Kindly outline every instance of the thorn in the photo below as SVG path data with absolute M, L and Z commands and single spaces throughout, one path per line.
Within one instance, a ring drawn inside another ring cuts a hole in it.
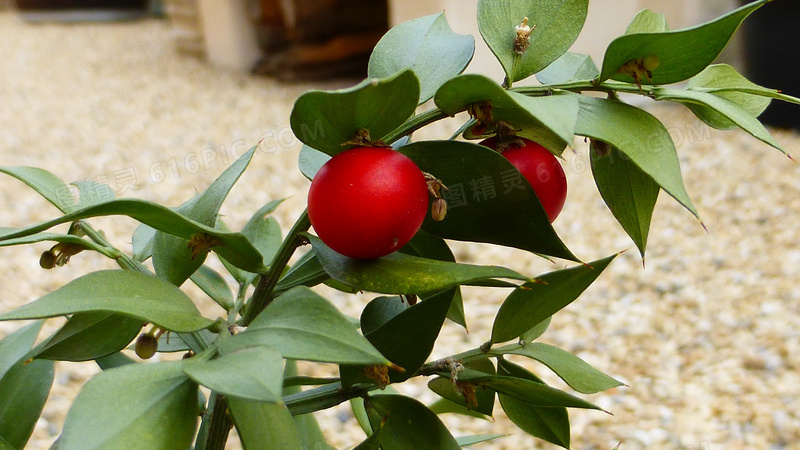
M 645 261 L 645 257 L 646 256 L 642 255 L 642 266 L 644 270 L 646 267 Z
M 706 233 L 710 233 L 704 222 L 701 220 L 700 219 L 700 223 L 703 228 L 706 232 Z
M 403 367 L 397 365 L 391 362 L 387 365 L 390 369 L 403 373 L 406 371 Z
M 621 440 L 613 450 L 619 450 L 621 446 L 624 441 L 625 440 Z
M 793 158 L 790 154 L 786 153 L 786 156 L 793 162 L 797 163 L 798 161 Z

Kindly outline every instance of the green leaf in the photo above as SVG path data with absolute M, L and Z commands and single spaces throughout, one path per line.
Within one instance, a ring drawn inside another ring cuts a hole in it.
M 493 440 L 507 436 L 503 434 L 486 434 L 482 435 L 465 436 L 457 437 L 456 436 L 456 440 L 460 447 L 465 447 Z
M 262 256 L 241 233 L 226 233 L 187 218 L 167 207 L 150 202 L 136 199 L 118 199 L 85 208 L 49 221 L 44 222 L 24 228 L 5 231 L 0 231 L 0 242 L 7 240 L 31 235 L 51 228 L 62 223 L 70 223 L 80 219 L 103 216 L 124 215 L 145 223 L 161 231 L 167 232 L 187 240 L 191 239 L 193 235 L 200 233 L 209 235 L 219 239 L 221 243 L 213 250 L 227 260 L 232 261 L 239 267 L 252 272 L 259 272 L 267 269 L 263 266 Z
M 520 0 L 511 2 L 507 1 L 480 0 L 478 4 L 478 27 L 483 38 L 503 67 L 509 84 L 523 79 L 545 68 L 568 50 L 577 38 L 584 24 L 588 9 L 588 0 L 566 0 L 555 2 L 544 0 Z M 521 55 L 515 51 L 516 27 L 521 25 L 525 17 L 529 18 L 528 25 L 533 29 L 530 34 L 530 44 L 526 51 Z
M 444 239 L 431 235 L 423 230 L 419 230 L 407 245 L 399 251 L 416 256 L 443 261 L 455 262 L 455 257 Z M 463 300 L 460 287 L 457 287 L 454 292 L 453 299 L 447 314 L 447 318 L 467 329 Z
M 603 156 L 598 156 L 593 150 L 590 156 L 592 171 L 598 190 L 614 216 L 636 245 L 643 259 L 653 212 L 660 190 L 659 185 L 616 148 L 609 146 L 610 154 Z
M 155 237 L 157 230 L 145 224 L 140 224 L 135 230 L 132 237 L 132 244 L 133 258 L 138 261 L 143 262 L 152 257 Z
M 666 18 L 664 14 L 655 12 L 648 9 L 644 9 L 639 12 L 630 23 L 625 33 L 626 35 L 644 33 L 656 33 L 665 32 L 669 30 Z
M 617 255 L 612 256 L 583 265 L 556 271 L 538 277 L 535 281 L 526 283 L 521 287 L 515 290 L 508 296 L 499 309 L 493 323 L 491 342 L 503 342 L 516 338 L 569 304 L 577 298 L 600 274 Z
M 50 172 L 40 168 L 21 166 L 0 166 L 0 173 L 4 173 L 16 178 L 29 186 L 65 214 L 76 210 L 76 201 L 68 186 L 60 179 L 55 175 Z
M 106 356 L 124 349 L 132 340 L 136 338 L 144 322 L 137 318 L 105 312 L 89 312 L 75 314 L 54 334 L 33 357 L 38 358 L 66 361 L 85 361 L 92 360 Z
M 169 231 L 158 231 L 154 239 L 153 264 L 156 275 L 178 286 L 182 285 L 203 263 L 208 253 L 207 249 L 193 250 L 187 240 L 174 235 Z M 221 207 L 228 194 L 249 164 L 257 147 L 253 147 L 227 168 L 205 191 L 186 202 L 176 209 L 177 213 L 210 227 L 214 227 Z
M 373 299 L 363 309 L 360 319 L 360 325 L 362 332 L 366 335 L 376 330 L 410 307 L 408 303 L 399 296 L 381 296 Z
M 436 105 L 445 113 L 452 116 L 468 109 L 471 105 L 486 101 L 490 101 L 492 118 L 496 121 L 502 120 L 519 129 L 518 135 L 534 140 L 558 155 L 572 142 L 578 110 L 577 98 L 573 95 L 554 94 L 549 96 L 531 97 L 512 91 L 505 90 L 494 81 L 484 76 L 475 74 L 466 74 L 454 78 L 445 83 L 437 92 L 434 98 Z M 404 154 L 408 145 L 400 149 Z
M 82 450 L 105 448 L 128 448 L 167 449 L 189 448 L 195 433 L 198 413 L 198 387 L 183 372 L 179 361 L 144 364 L 131 364 L 101 372 L 86 383 L 67 414 L 59 444 L 61 450 L 77 449 Z
M 749 81 L 730 66 L 723 64 L 716 64 L 708 67 L 694 77 L 690 79 L 685 89 L 703 92 L 709 92 L 732 101 L 740 106 L 752 116 L 757 117 L 764 112 L 771 101 L 771 96 L 779 93 L 775 90 L 763 88 Z M 695 114 L 699 118 L 711 127 L 725 130 L 739 127 L 735 123 L 713 109 L 694 103 L 685 103 Z M 747 93 L 747 92 L 761 92 L 765 95 Z
M 327 443 L 318 422 L 313 414 L 309 413 L 295 416 L 293 416 L 294 422 L 303 442 L 304 448 L 326 450 L 336 450 Z M 296 360 L 286 360 L 286 362 L 283 376 L 284 380 L 284 388 L 283 395 L 288 395 L 298 393 L 302 391 L 300 385 L 287 387 L 286 380 L 296 377 L 298 373 Z
M 434 175 L 450 189 L 444 195 L 448 205 L 447 215 L 443 221 L 436 222 L 428 215 L 422 226 L 423 230 L 440 238 L 489 243 L 506 246 L 574 261 L 578 260 L 560 239 L 550 223 L 544 210 L 530 185 L 526 183 L 516 168 L 497 152 L 483 146 L 463 142 L 443 141 L 425 141 L 404 146 L 401 150 L 423 170 Z
M 194 283 L 205 293 L 226 311 L 232 309 L 234 305 L 233 294 L 226 280 L 217 272 L 206 265 L 203 265 L 191 275 L 190 280 Z
M 606 50 L 599 82 L 612 78 L 619 81 L 634 82 L 630 75 L 620 73 L 619 69 L 629 61 L 645 58 L 652 55 L 658 58 L 659 64 L 652 72 L 652 84 L 659 85 L 675 83 L 686 80 L 699 73 L 714 61 L 727 44 L 733 34 L 747 16 L 767 2 L 767 0 L 759 0 L 741 7 L 712 21 L 693 27 L 670 31 L 627 34 L 612 41 Z
M 376 322 L 375 318 L 370 319 L 370 315 L 375 315 L 376 307 L 362 313 L 362 329 L 367 340 L 391 362 L 406 370 L 402 372 L 394 371 L 390 372 L 390 379 L 392 383 L 404 381 L 416 373 L 429 357 L 440 332 L 453 297 L 452 289 L 435 295 L 401 311 L 376 328 L 366 331 L 363 323 Z M 346 373 L 342 372 L 343 384 L 349 385 L 343 381 Z M 385 303 L 382 299 L 377 301 Z M 358 373 L 362 372 L 359 367 Z
M 276 294 L 282 293 L 294 287 L 301 286 L 313 287 L 319 284 L 330 280 L 330 276 L 325 271 L 316 255 L 315 251 L 311 250 L 303 255 L 283 276 L 279 281 L 275 289 Z
M 0 341 L 0 380 L 4 377 L 8 370 L 24 357 L 26 356 L 35 342 L 38 335 L 44 323 L 44 320 L 31 323 L 9 334 Z
M 786 154 L 786 152 L 757 118 L 736 102 L 712 93 L 688 90 L 665 89 L 661 88 L 654 93 L 657 100 L 668 100 L 690 105 L 696 105 L 715 112 L 719 116 L 741 128 L 754 137 Z
M 451 379 L 441 377 L 437 377 L 428 382 L 428 388 L 440 396 L 451 402 L 470 409 L 485 416 L 492 416 L 495 399 L 495 392 L 490 390 L 484 389 L 479 386 L 473 386 L 475 389 L 475 397 L 476 405 L 467 405 L 466 400 L 463 394 L 457 391 Z M 496 370 L 494 364 L 487 358 L 480 358 L 463 363 L 466 368 L 486 373 L 492 375 L 496 375 Z
M 317 172 L 327 161 L 331 159 L 331 156 L 304 144 L 301 148 L 298 158 L 298 165 L 300 170 L 308 180 L 313 180 L 313 179 Z
M 489 375 L 476 371 L 466 369 L 458 373 L 458 381 L 479 384 L 500 394 L 504 394 L 533 405 L 544 407 L 572 407 L 577 408 L 603 410 L 599 407 L 577 397 L 538 382 L 513 376 Z
M 292 416 L 286 406 L 282 402 L 274 403 L 257 402 L 234 398 L 229 398 L 228 401 L 231 415 L 243 445 L 245 449 L 258 449 L 268 445 L 270 449 L 287 450 L 303 449 L 303 443 Z
M 475 47 L 474 38 L 470 35 L 462 35 L 452 32 L 443 13 L 406 21 L 394 27 L 385 34 L 374 48 L 369 61 L 368 74 L 369 78 L 383 78 L 391 76 L 405 69 L 412 69 L 420 81 L 420 104 L 428 100 L 445 81 L 463 72 L 472 59 Z
M 127 365 L 133 364 L 137 364 L 137 362 L 131 358 L 120 352 L 119 352 L 96 359 L 95 362 L 103 371 Z
M 222 355 L 218 358 L 206 361 L 199 358 L 190 358 L 183 361 L 183 371 L 196 382 L 214 391 L 225 395 L 249 400 L 265 402 L 281 402 L 282 389 L 283 359 L 277 351 L 266 346 L 244 348 Z
M 263 207 L 253 215 L 240 232 L 247 237 L 259 251 L 263 257 L 263 265 L 269 266 L 276 254 L 283 240 L 280 226 L 277 220 L 273 217 L 266 217 L 277 207 L 271 202 Z M 256 278 L 257 274 L 249 273 L 244 280 L 244 284 L 250 284 Z
M 290 118 L 291 129 L 300 141 L 314 148 L 330 155 L 334 155 L 354 146 L 345 143 L 354 139 L 360 130 L 367 130 L 371 140 L 379 140 L 405 122 L 414 112 L 417 106 L 419 97 L 419 82 L 412 70 L 406 70 L 389 78 L 377 79 L 368 79 L 356 86 L 345 90 L 333 91 L 309 91 L 299 97 L 295 103 Z M 391 109 L 385 106 L 392 105 Z
M 571 441 L 568 412 L 565 407 L 541 407 L 530 404 L 509 395 L 499 394 L 498 397 L 501 405 L 508 418 L 528 434 L 568 449 Z M 498 372 L 503 375 L 524 379 L 543 384 L 541 380 L 533 374 L 522 368 L 501 358 L 498 363 Z
M 42 412 L 53 382 L 55 373 L 53 361 L 38 360 L 27 362 L 20 360 L 6 371 L 0 380 L 0 439 L 4 440 L 14 448 L 21 449 L 25 448 L 28 441 Z
M 103 184 L 92 180 L 83 180 L 71 183 L 70 183 L 78 188 L 79 196 L 78 203 L 76 209 L 82 208 L 107 201 L 116 199 L 116 194 L 107 184 Z
M 416 400 L 402 395 L 377 395 L 368 397 L 367 404 L 368 411 L 372 411 L 371 420 L 376 415 L 379 419 L 372 422 L 372 429 L 378 429 L 382 419 L 384 422 L 380 434 L 381 447 L 385 450 L 421 449 L 426 448 L 441 450 L 452 449 L 460 449 L 458 443 L 438 417 L 423 404 Z
M 204 318 L 189 297 L 176 287 L 155 277 L 138 272 L 123 270 L 105 270 L 91 273 L 76 279 L 66 285 L 14 310 L 0 314 L 0 321 L 43 318 L 87 312 L 109 312 L 125 315 L 156 324 L 160 327 L 171 331 L 186 332 L 196 331 L 209 326 L 215 322 Z
M 0 436 L 0 450 L 16 450 L 14 446 L 13 446 Z M 57 450 L 57 447 L 53 446 L 52 449 Z
M 509 269 L 496 266 L 480 266 L 440 261 L 407 255 L 397 252 L 378 259 L 365 260 L 346 257 L 332 250 L 316 237 L 310 236 L 311 243 L 321 263 L 330 276 L 337 280 L 361 290 L 387 294 L 423 294 L 441 291 L 457 285 L 472 284 L 480 281 L 501 278 L 528 280 L 529 278 Z
M 436 401 L 428 405 L 429 409 L 438 415 L 449 413 L 491 421 L 493 421 L 493 418 L 469 409 L 462 405 L 453 402 L 444 398 L 441 398 Z
M 548 367 L 554 372 L 572 388 L 578 392 L 585 394 L 592 394 L 624 385 L 622 383 L 599 371 L 578 357 L 568 352 L 548 344 L 540 343 L 532 343 L 512 351 L 504 353 L 525 356 L 537 360 Z
M 348 319 L 327 300 L 305 287 L 297 287 L 276 298 L 251 324 L 246 331 L 220 342 L 220 351 L 228 352 L 238 348 L 256 345 L 267 345 L 275 348 L 286 358 L 326 362 L 357 364 L 385 364 L 389 362 L 363 336 L 358 333 Z
M 543 84 L 560 84 L 574 81 L 595 79 L 599 74 L 599 70 L 589 55 L 577 53 L 567 52 L 536 75 L 537 80 Z
M 582 97 L 580 114 L 576 128 L 576 134 L 600 140 L 609 144 L 620 151 L 664 190 L 694 215 L 699 216 L 685 188 L 676 149 L 668 131 L 660 121 L 648 113 L 638 108 L 616 101 L 599 98 Z
M 546 331 L 549 326 L 551 322 L 552 316 L 550 316 L 542 321 L 520 336 L 520 341 L 521 345 L 526 345 L 536 340 Z
M 41 232 L 13 239 L 9 239 L 0 241 L 0 247 L 19 245 L 25 245 L 38 242 L 49 241 L 80 245 L 88 249 L 100 252 L 105 251 L 104 247 L 92 241 L 73 235 L 52 233 L 46 232 Z M 17 232 L 20 229 L 7 227 L 0 227 L 0 234 L 8 234 Z

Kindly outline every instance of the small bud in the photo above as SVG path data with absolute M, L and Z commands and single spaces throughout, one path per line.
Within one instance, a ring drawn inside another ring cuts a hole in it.
M 39 263 L 42 268 L 48 270 L 54 268 L 56 264 L 56 256 L 54 252 L 50 250 L 43 252 L 40 258 Z
M 153 357 L 157 351 L 158 347 L 158 339 L 154 336 L 150 334 L 141 333 L 137 339 L 135 346 L 135 352 L 140 358 L 145 359 L 149 359 Z
M 523 55 L 529 46 L 530 44 L 530 35 L 532 31 L 535 26 L 533 28 L 528 25 L 528 17 L 524 17 L 522 24 L 515 27 L 516 35 L 514 43 L 514 52 L 519 55 Z
M 642 65 L 645 70 L 649 72 L 654 70 L 658 68 L 660 64 L 659 58 L 655 55 L 649 55 L 643 58 Z
M 390 379 L 388 373 L 388 367 L 384 365 L 373 365 L 363 367 L 362 374 L 371 379 L 377 382 L 378 386 L 381 390 L 385 389 L 390 383 Z
M 447 203 L 444 198 L 436 198 L 433 203 L 432 206 L 431 214 L 434 221 L 441 221 L 445 218 L 447 211 Z

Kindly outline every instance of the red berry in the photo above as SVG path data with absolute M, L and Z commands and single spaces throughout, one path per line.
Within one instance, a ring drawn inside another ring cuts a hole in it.
M 350 257 L 365 259 L 378 258 L 398 250 L 410 240 L 419 229 L 427 213 L 429 198 L 426 180 L 420 169 L 406 156 L 392 149 L 373 147 L 359 147 L 337 154 L 321 167 L 312 181 L 308 198 L 308 211 L 310 220 L 320 239 L 333 250 Z
M 560 163 L 552 153 L 537 143 L 524 138 L 515 137 L 505 149 L 501 149 L 501 154 L 513 164 L 529 183 L 533 189 L 546 212 L 551 223 L 555 220 L 561 211 L 566 200 L 567 188 L 566 176 Z M 496 137 L 482 141 L 481 145 L 497 150 L 499 146 Z

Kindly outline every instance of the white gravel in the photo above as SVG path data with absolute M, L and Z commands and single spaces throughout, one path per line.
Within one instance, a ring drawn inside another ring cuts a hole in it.
M 800 299 L 800 248 L 795 233 L 800 204 L 800 171 L 797 164 L 742 132 L 710 131 L 683 109 L 660 107 L 653 111 L 667 123 L 677 142 L 687 186 L 709 232 L 666 195 L 661 197 L 653 221 L 646 266 L 602 203 L 588 170 L 584 143 L 564 155 L 571 189 L 565 209 L 555 226 L 570 248 L 587 261 L 629 248 L 579 300 L 557 316 L 542 339 L 572 352 L 631 386 L 587 397 L 615 415 L 591 411 L 571 411 L 574 449 L 610 449 L 623 440 L 622 449 L 800 449 L 800 316 L 797 304 Z M 167 22 L 154 20 L 115 24 L 28 26 L 9 11 L 0 13 L 0 164 L 41 166 L 68 180 L 91 179 L 109 184 L 118 194 L 177 205 L 209 184 L 231 162 L 231 152 L 241 152 L 265 138 L 251 167 L 222 211 L 231 228 L 240 227 L 252 212 L 271 199 L 289 197 L 276 216 L 286 228 L 302 210 L 308 184 L 295 168 L 299 146 L 287 129 L 293 99 L 309 88 L 331 88 L 351 83 L 287 84 L 214 69 L 202 62 L 176 53 Z M 88 271 L 114 265 L 98 256 L 81 254 L 65 267 L 45 272 L 38 267 L 38 257 L 49 245 L 0 249 L 0 311 L 28 302 Z M 501 295 L 486 289 L 464 289 L 470 334 L 451 324 L 445 327 L 434 356 L 438 358 L 485 342 Z M 92 364 L 58 364 L 56 382 L 29 448 L 47 448 L 59 432 L 64 415 L 81 384 L 97 370 Z M 57 211 L 13 179 L 0 176 L 0 226 L 18 226 L 55 217 Z M 444 418 L 456 435 L 501 432 L 510 435 L 482 448 L 552 448 L 526 436 L 504 418 L 498 407 L 494 423 L 449 416 Z M 508 265 L 532 275 L 554 269 L 552 264 L 520 252 L 490 247 L 453 245 L 461 261 Z M 364 437 L 345 407 L 319 413 L 326 435 L 337 448 L 349 448 Z M 135 222 L 125 219 L 92 220 L 125 249 Z M 357 315 L 364 299 L 335 295 L 333 300 L 349 314 Z M 794 133 L 774 131 L 789 152 L 800 156 L 800 138 Z M 419 137 L 447 137 L 454 124 L 441 123 Z M 428 400 L 434 398 L 418 382 L 400 389 Z M 555 386 L 566 387 L 543 367 L 525 363 Z M 0 337 L 20 327 L 19 323 L 0 323 Z M 44 332 L 53 332 L 59 323 L 51 321 Z M 200 305 L 216 315 L 211 304 Z

